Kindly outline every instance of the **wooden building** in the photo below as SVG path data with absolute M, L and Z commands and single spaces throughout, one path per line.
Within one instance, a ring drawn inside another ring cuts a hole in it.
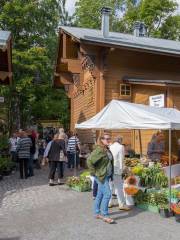
M 57 61 L 54 78 L 54 86 L 59 87 L 64 86 L 67 93 L 71 101 L 71 130 L 73 130 L 75 125 L 90 118 L 100 111 L 111 99 L 116 99 L 145 104 L 150 104 L 149 96 L 155 96 L 160 94 L 164 101 L 164 106 L 176 108 L 180 110 L 180 42 L 145 37 L 145 28 L 139 23 L 135 24 L 134 35 L 111 32 L 109 32 L 109 26 L 108 22 L 109 14 L 109 9 L 104 8 L 102 12 L 102 29 L 98 30 L 81 28 L 67 27 L 61 27 L 59 33 L 59 44 Z M 135 131 L 130 131 L 120 131 L 120 134 L 124 136 L 124 142 L 131 145 L 138 153 L 139 149 L 139 133 Z M 93 131 L 82 130 L 78 132 L 82 142 L 92 143 L 94 135 Z M 141 131 L 143 152 L 146 153 L 147 148 L 147 144 L 151 139 L 153 131 Z M 177 131 L 174 136 L 174 142 L 179 136 Z
M 1 31 L 0 29 L 0 87 L 3 85 L 10 85 L 12 81 L 12 44 L 11 33 L 7 31 Z M 3 133 L 3 129 L 5 129 L 5 127 L 8 121 L 8 111 L 7 107 L 5 103 L 6 99 L 3 98 L 5 97 L 0 95 L 0 134 Z
M 3 84 L 9 85 L 11 83 L 12 79 L 12 44 L 11 33 L 8 31 L 0 31 L 0 85 Z

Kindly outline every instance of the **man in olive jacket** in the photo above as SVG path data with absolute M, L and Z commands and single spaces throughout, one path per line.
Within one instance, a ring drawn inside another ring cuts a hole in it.
M 109 213 L 108 212 L 108 208 L 109 202 L 111 198 L 111 192 L 109 184 L 109 180 L 112 179 L 114 171 L 113 157 L 108 147 L 110 144 L 111 139 L 109 135 L 105 134 L 99 139 L 99 143 L 95 148 L 88 159 L 87 163 L 90 170 L 91 175 L 95 177 L 95 181 L 97 182 L 98 186 L 98 192 L 96 197 L 94 209 L 95 215 L 97 219 L 102 219 L 106 222 L 112 224 L 110 223 L 114 223 L 114 220 L 108 217 Z

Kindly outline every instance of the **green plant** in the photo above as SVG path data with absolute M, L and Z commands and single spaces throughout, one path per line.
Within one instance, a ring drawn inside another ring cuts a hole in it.
M 158 189 L 167 187 L 168 185 L 168 179 L 165 175 L 162 169 L 160 164 L 156 164 L 153 166 L 148 168 L 144 168 L 144 170 L 141 175 L 140 180 L 141 178 L 141 184 L 142 186 L 151 188 L 153 187 Z
M 180 191 L 176 189 L 171 189 L 171 198 L 179 198 Z M 170 190 L 168 189 L 166 189 L 165 192 L 168 197 L 170 197 Z
M 144 170 L 144 169 L 143 165 L 139 164 L 138 165 L 132 168 L 132 172 L 133 174 L 138 176 L 141 177 Z
M 81 177 L 86 177 L 90 176 L 90 172 L 87 170 L 85 171 L 83 171 L 80 176 Z
M 140 190 L 135 196 L 134 198 L 136 203 L 139 204 L 148 204 L 153 206 L 157 206 L 157 207 L 166 209 L 168 206 L 168 198 L 165 192 L 143 192 Z
M 72 176 L 74 177 L 69 177 L 66 183 L 69 187 L 73 187 L 77 186 L 87 188 L 85 187 L 90 188 L 91 184 L 91 180 L 89 178 L 80 176 L 81 177 L 76 177 Z
M 0 151 L 2 151 L 8 149 L 8 140 L 7 136 L 0 136 Z
M 16 164 L 9 159 L 11 158 L 0 157 L 0 172 L 8 171 L 12 170 L 12 169 L 15 165 Z

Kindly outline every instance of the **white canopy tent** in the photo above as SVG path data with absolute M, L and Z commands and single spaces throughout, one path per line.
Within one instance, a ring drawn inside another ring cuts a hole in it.
M 121 101 L 116 100 L 112 100 L 108 105 L 103 108 L 100 112 L 90 119 L 75 126 L 76 129 L 82 129 L 107 130 L 134 129 L 142 130 L 154 129 L 169 130 L 169 167 L 170 165 L 169 177 L 170 199 L 171 199 L 171 150 L 171 130 L 180 130 L 180 111 L 172 108 L 162 108 L 152 107 L 145 105 L 137 104 Z M 170 202 L 171 205 L 171 200 Z
M 138 104 L 115 100 L 112 100 L 108 105 L 103 108 L 100 112 L 90 119 L 80 124 L 76 124 L 75 129 L 106 129 L 110 130 L 127 129 L 160 129 L 164 130 L 173 129 L 180 130 L 180 111 L 172 108 L 159 108 Z

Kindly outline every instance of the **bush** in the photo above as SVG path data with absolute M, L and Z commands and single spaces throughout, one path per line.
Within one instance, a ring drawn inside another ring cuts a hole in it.
M 14 168 L 15 164 L 15 163 L 10 160 L 10 158 L 8 158 L 0 157 L 0 172 L 2 173 L 6 171 L 10 171 Z
M 0 152 L 3 151 L 8 150 L 9 146 L 8 140 L 7 136 L 0 136 Z

